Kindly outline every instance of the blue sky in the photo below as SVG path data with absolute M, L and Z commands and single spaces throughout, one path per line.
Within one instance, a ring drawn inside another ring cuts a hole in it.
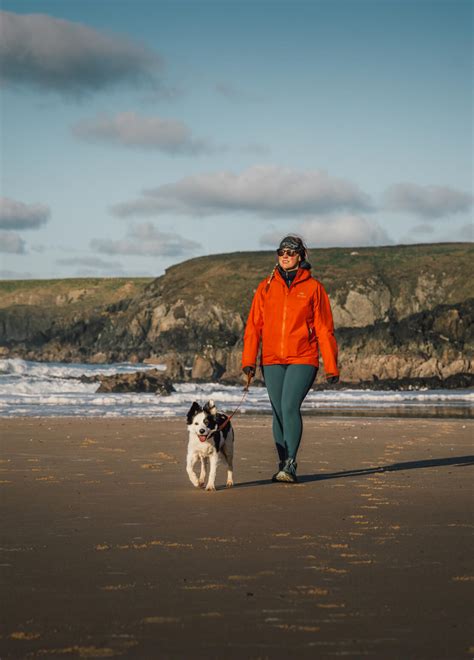
M 472 2 L 461 0 L 412 0 L 230 1 L 62 0 L 58 2 L 3 1 L 0 40 L 1 135 L 0 274 L 1 278 L 158 275 L 175 262 L 203 254 L 272 248 L 288 231 L 298 232 L 313 247 L 378 245 L 472 240 Z

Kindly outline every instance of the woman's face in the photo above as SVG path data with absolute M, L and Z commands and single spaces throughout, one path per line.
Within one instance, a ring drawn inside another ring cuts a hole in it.
M 295 269 L 298 265 L 300 260 L 300 256 L 293 250 L 284 249 L 278 251 L 283 254 L 279 254 L 278 257 L 279 265 L 285 270 L 290 270 Z

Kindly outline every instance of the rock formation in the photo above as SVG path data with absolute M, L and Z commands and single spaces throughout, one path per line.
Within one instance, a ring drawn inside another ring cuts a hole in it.
M 110 392 L 119 393 L 130 392 L 153 393 L 165 396 L 170 394 L 176 391 L 170 378 L 163 375 L 163 373 L 155 369 L 151 369 L 146 371 L 138 371 L 133 373 L 109 375 L 85 376 L 81 378 L 81 382 L 100 382 L 97 392 Z
M 14 283 L 0 283 L 0 355 L 43 361 L 66 361 L 104 363 L 123 361 L 165 365 L 167 376 L 176 382 L 185 380 L 241 382 L 240 359 L 243 332 L 253 293 L 259 281 L 270 272 L 274 263 L 274 253 L 258 252 L 203 257 L 178 264 L 156 280 L 118 281 L 115 289 L 111 280 L 57 281 L 42 288 L 37 282 L 29 288 L 26 282 L 16 289 Z M 374 248 L 312 250 L 313 275 L 323 282 L 331 298 L 339 347 L 343 381 L 350 383 L 390 381 L 405 379 L 446 379 L 473 373 L 473 298 L 469 275 L 474 250 L 471 244 L 434 244 L 430 245 Z

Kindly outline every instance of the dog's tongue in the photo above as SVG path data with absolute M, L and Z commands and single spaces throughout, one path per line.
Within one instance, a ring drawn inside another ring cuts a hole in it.
M 200 435 L 198 436 L 201 442 L 205 442 L 207 440 L 207 436 L 205 435 Z

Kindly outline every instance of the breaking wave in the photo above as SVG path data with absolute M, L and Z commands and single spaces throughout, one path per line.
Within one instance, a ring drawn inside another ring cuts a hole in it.
M 19 359 L 0 359 L 0 416 L 91 416 L 172 417 L 185 415 L 192 401 L 204 402 L 212 397 L 223 410 L 232 411 L 242 399 L 242 387 L 223 385 L 219 383 L 184 383 L 175 385 L 176 392 L 164 397 L 151 394 L 129 394 L 97 393 L 98 383 L 81 383 L 81 376 L 124 373 L 153 368 L 166 369 L 161 365 L 147 365 L 126 363 L 94 365 L 85 364 L 43 363 L 32 362 Z M 344 413 L 349 411 L 362 414 L 369 409 L 384 414 L 387 410 L 408 411 L 446 409 L 464 411 L 464 416 L 468 416 L 474 405 L 474 390 L 464 390 L 369 391 L 353 389 L 339 390 L 311 391 L 302 406 L 306 412 Z M 252 387 L 240 411 L 251 413 L 270 413 L 271 409 L 265 387 Z

